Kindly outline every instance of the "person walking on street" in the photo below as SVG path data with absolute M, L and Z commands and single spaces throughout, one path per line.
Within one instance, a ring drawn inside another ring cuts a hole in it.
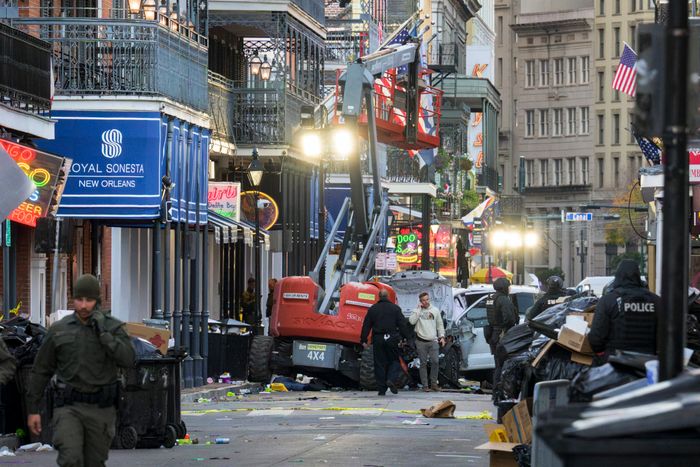
M 53 443 L 58 452 L 57 462 L 60 466 L 73 467 L 104 467 L 115 431 L 118 381 L 117 367 L 131 367 L 135 361 L 135 353 L 130 339 L 124 329 L 124 323 L 99 310 L 100 298 L 100 288 L 98 280 L 93 275 L 83 275 L 75 283 L 73 295 L 74 313 L 62 319 L 50 327 L 38 352 L 33 367 L 27 395 L 28 411 L 28 427 L 33 434 L 39 435 L 46 420 L 42 421 L 38 411 L 46 385 L 51 381 L 54 411 L 53 416 Z
M 4 385 L 11 381 L 14 378 L 16 369 L 16 361 L 12 354 L 9 351 L 4 342 L 2 338 L 0 338 L 0 386 Z
M 410 333 L 405 318 L 402 313 L 401 308 L 390 301 L 388 291 L 382 288 L 379 292 L 379 301 L 370 307 L 364 320 L 361 333 L 361 343 L 365 349 L 369 347 L 367 343 L 369 332 L 372 331 L 372 341 L 375 378 L 379 396 L 384 396 L 388 387 L 394 395 L 398 393 L 397 379 L 400 371 L 398 346 L 401 336 L 409 339 Z
M 419 373 L 423 390 L 427 392 L 431 390 L 435 391 L 439 391 L 438 381 L 439 359 L 439 346 L 444 346 L 445 340 L 445 335 L 444 324 L 439 310 L 434 306 L 430 304 L 430 295 L 426 292 L 419 294 L 419 304 L 409 317 L 409 323 L 414 325 L 414 329 L 416 338 L 416 348 L 420 362 Z M 428 383 L 428 360 L 430 363 L 430 386 Z
M 596 352 L 604 352 L 608 355 L 614 354 L 616 350 L 626 350 L 652 354 L 657 354 L 657 338 L 658 316 L 661 305 L 660 297 L 647 289 L 642 282 L 638 263 L 631 260 L 622 260 L 618 266 L 610 291 L 601 298 L 597 304 L 592 325 L 588 337 L 592 350 Z
M 526 314 L 527 320 L 532 320 L 545 310 L 558 303 L 558 300 L 562 297 L 570 295 L 563 289 L 563 280 L 558 276 L 553 275 L 546 279 L 547 292 L 536 301 L 529 309 Z
M 500 380 L 500 373 L 503 362 L 497 355 L 496 348 L 501 338 L 506 331 L 520 322 L 518 313 L 509 295 L 510 282 L 505 278 L 497 278 L 493 284 L 495 293 L 486 300 L 486 306 L 488 325 L 484 330 L 484 335 L 490 346 L 491 352 L 495 359 L 494 382 L 494 388 Z

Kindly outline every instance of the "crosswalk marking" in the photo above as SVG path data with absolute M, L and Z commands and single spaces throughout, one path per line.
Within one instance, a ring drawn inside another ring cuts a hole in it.
M 288 416 L 294 412 L 293 410 L 275 409 L 267 409 L 263 410 L 253 410 L 248 413 L 247 416 Z

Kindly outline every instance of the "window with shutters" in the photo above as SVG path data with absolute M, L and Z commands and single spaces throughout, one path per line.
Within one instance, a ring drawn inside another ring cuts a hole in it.
M 581 56 L 581 84 L 585 84 L 589 83 L 590 79 L 590 60 L 588 56 Z
M 541 109 L 538 111 L 539 115 L 539 136 L 544 137 L 549 136 L 549 113 L 548 109 Z
M 554 162 L 554 186 L 558 186 L 562 184 L 562 160 L 560 159 L 555 159 Z
M 533 110 L 527 110 L 526 113 L 526 135 L 527 137 L 531 137 L 535 136 L 535 111 Z
M 560 86 L 564 84 L 564 62 L 563 58 L 554 59 L 554 86 Z
M 553 127 L 553 136 L 561 136 L 563 132 L 563 109 L 559 108 L 557 109 L 553 109 L 553 118 L 554 122 Z
M 549 181 L 548 178 L 548 160 L 544 159 L 540 161 L 540 174 L 541 186 L 548 186 Z
M 577 120 L 576 118 L 577 114 L 577 110 L 574 106 L 573 108 L 567 108 L 567 135 L 577 135 Z
M 584 135 L 588 135 L 589 133 L 589 107 L 581 107 L 581 134 Z
M 535 60 L 528 60 L 524 63 L 526 63 L 526 87 L 530 88 L 535 87 Z
M 567 59 L 568 63 L 568 73 L 567 84 L 572 85 L 577 84 L 577 57 L 572 57 Z
M 585 185 L 589 184 L 589 158 L 587 157 L 582 157 L 581 160 L 581 183 Z
M 549 60 L 539 60 L 539 86 L 544 87 L 549 86 Z
M 576 158 L 574 157 L 570 157 L 572 158 L 567 158 L 568 172 L 568 184 L 573 186 L 576 182 L 575 183 L 576 167 Z

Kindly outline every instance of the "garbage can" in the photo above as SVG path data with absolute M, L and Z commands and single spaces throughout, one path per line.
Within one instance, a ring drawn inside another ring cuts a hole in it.
M 182 430 L 179 409 L 180 380 L 179 376 L 180 359 L 173 356 L 140 358 L 133 368 L 122 370 L 116 433 L 112 447 L 116 449 L 157 448 L 162 445 L 168 448 L 173 447 Z
M 53 433 L 51 420 L 53 413 L 52 400 L 48 384 L 44 391 L 44 396 L 38 409 L 40 415 L 42 420 L 42 432 L 38 435 L 34 435 L 29 432 L 26 423 L 28 415 L 27 392 L 32 371 L 34 365 L 25 365 L 18 368 L 16 373 L 17 389 L 20 395 L 19 399 L 21 406 L 22 419 L 21 428 L 25 430 L 29 435 L 29 440 L 31 443 L 40 442 L 43 444 L 52 444 Z

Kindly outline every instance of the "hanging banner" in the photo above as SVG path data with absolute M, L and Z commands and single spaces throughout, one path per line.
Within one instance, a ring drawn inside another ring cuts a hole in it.
M 71 160 L 9 141 L 0 139 L 0 145 L 24 172 L 34 186 L 32 194 L 7 216 L 8 220 L 33 227 L 36 227 L 37 219 L 55 214 L 65 183 Z
M 240 208 L 241 184 L 238 182 L 209 182 L 208 191 L 208 209 L 209 209 L 224 217 L 232 219 L 236 221 L 240 221 Z

